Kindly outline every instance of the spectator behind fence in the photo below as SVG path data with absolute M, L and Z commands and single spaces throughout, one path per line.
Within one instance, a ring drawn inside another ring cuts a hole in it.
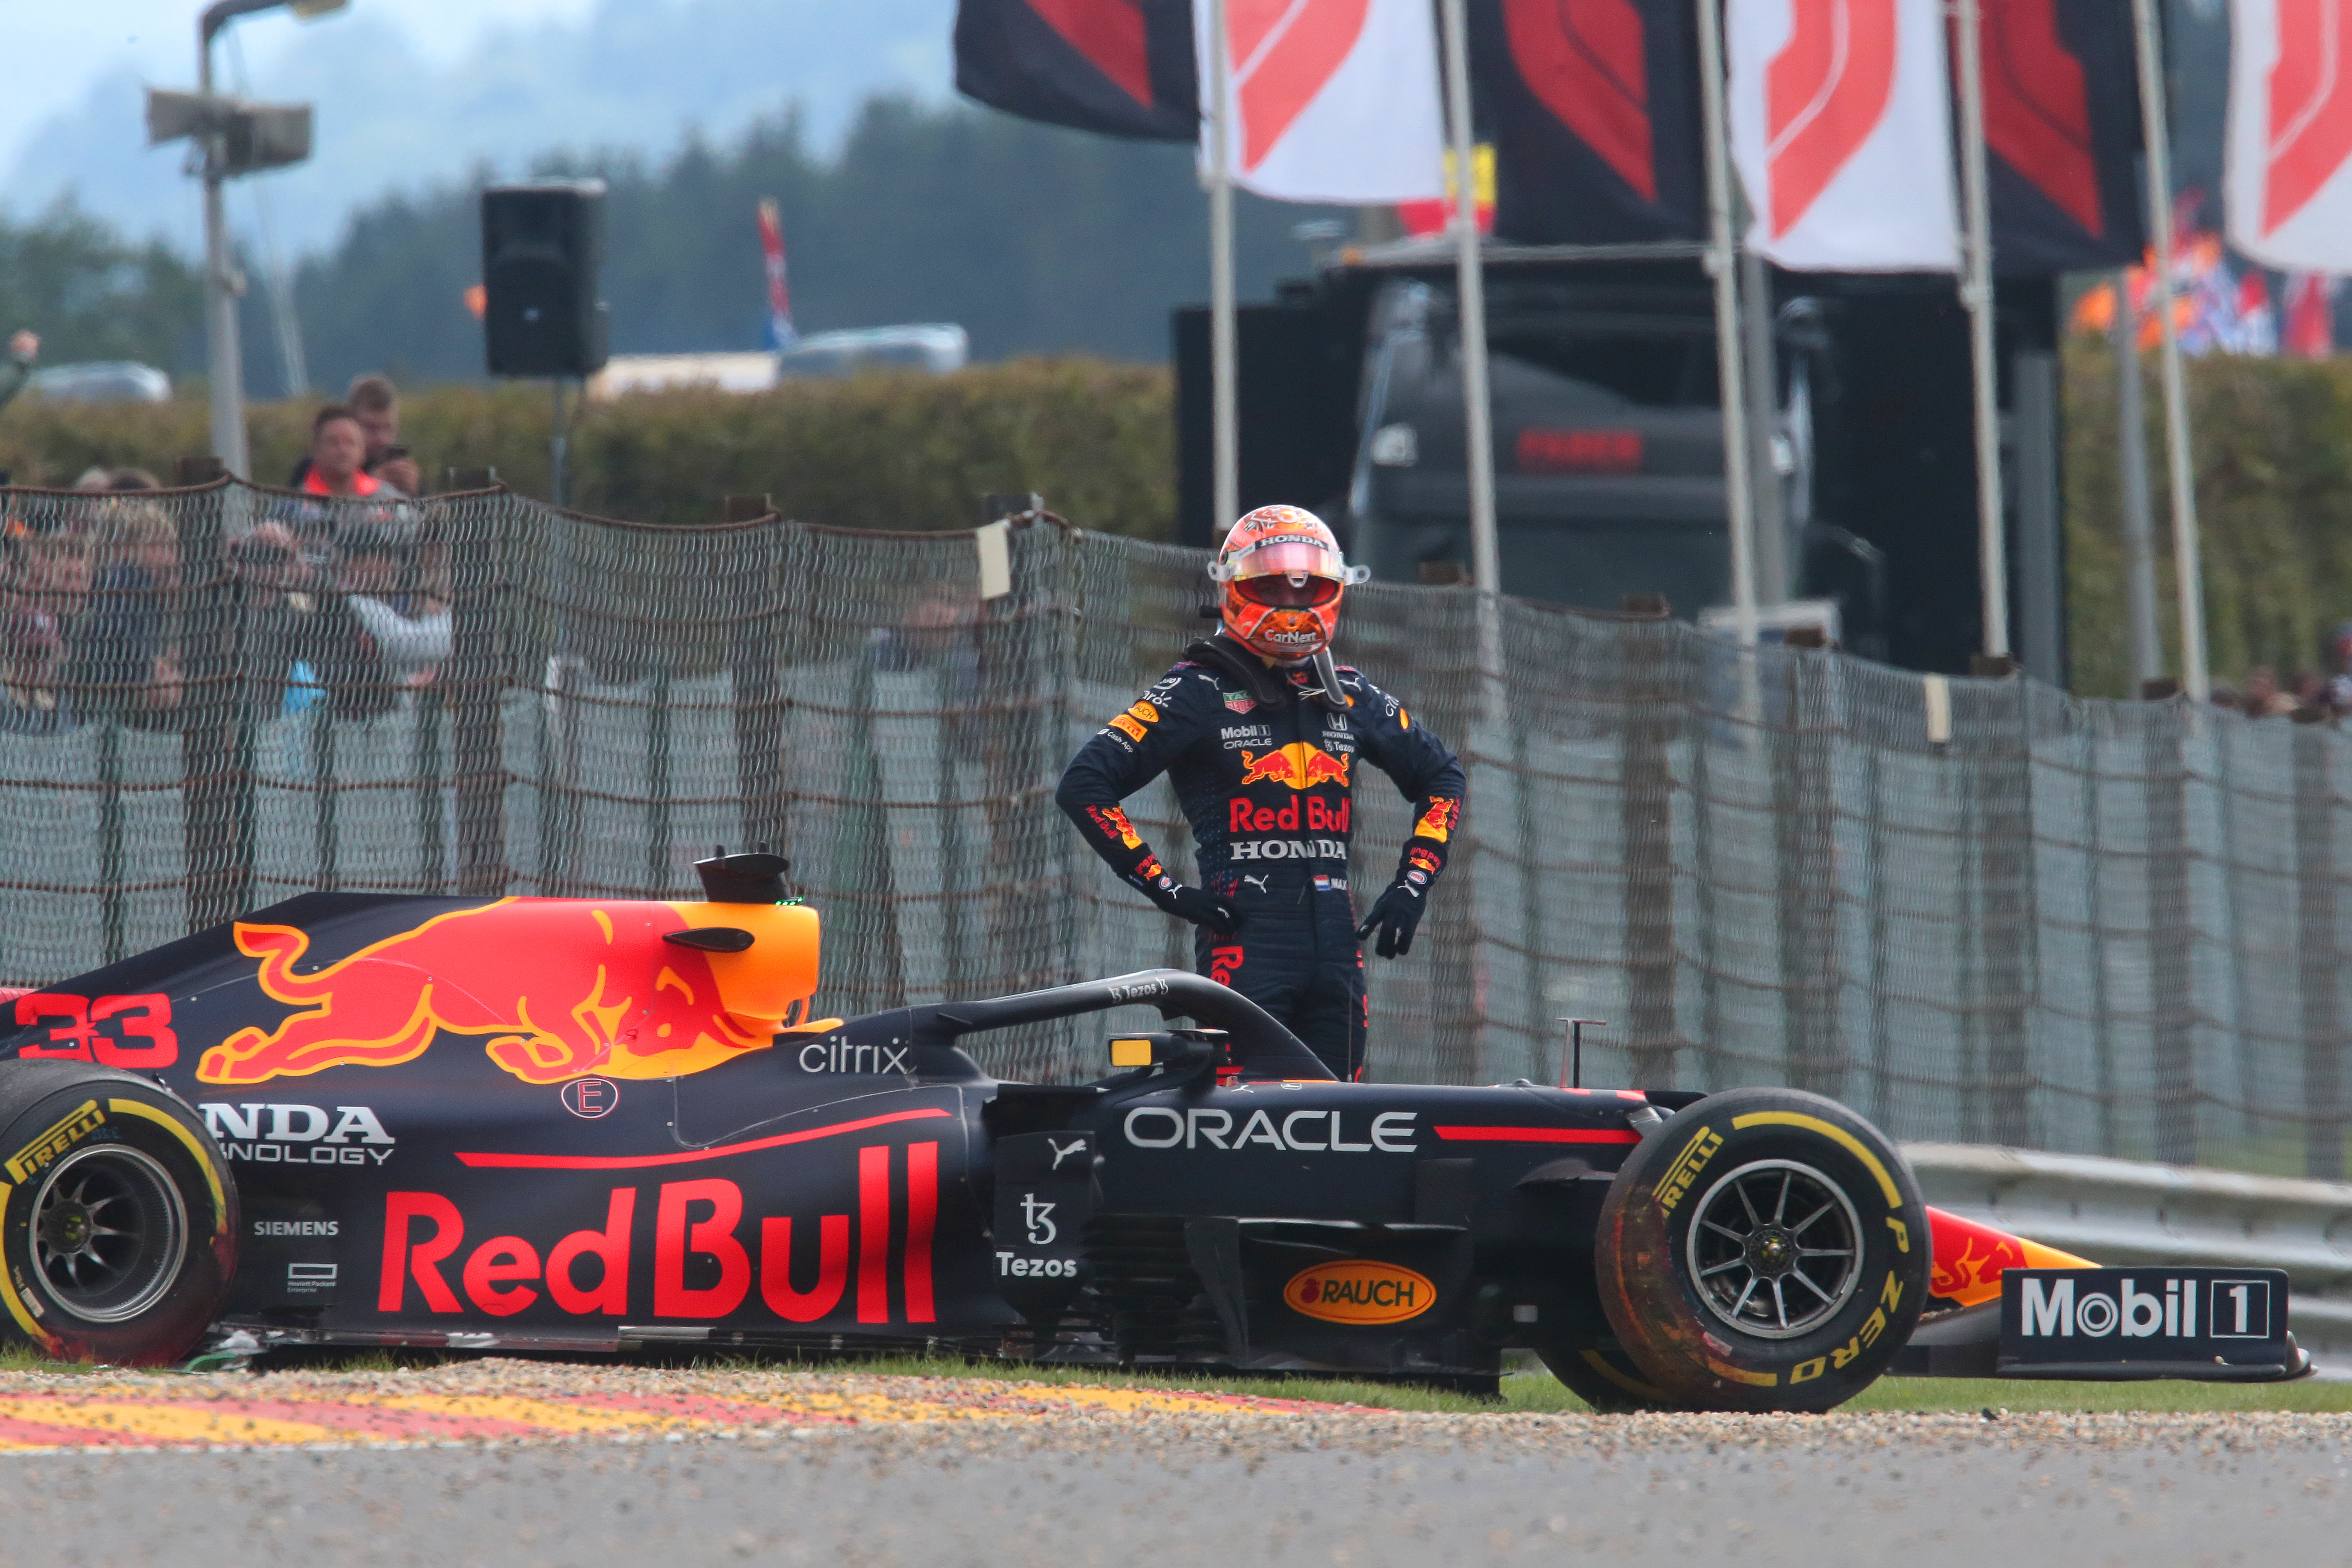
M 178 645 L 177 602 L 181 578 L 176 528 L 171 516 L 158 501 L 139 500 L 115 503 L 99 542 L 99 557 L 90 603 L 68 642 L 65 684 L 78 717 L 103 714 L 146 721 L 176 711 L 183 693 Z
M 2295 705 L 2294 700 L 2282 690 L 2274 669 L 2268 666 L 2255 666 L 2249 669 L 2239 706 L 2249 718 L 2260 719 L 2292 715 Z
M 403 593 L 401 552 L 387 536 L 371 528 L 348 529 L 338 540 L 335 592 L 320 607 L 308 659 L 329 695 L 336 717 L 370 718 L 394 708 L 401 690 L 428 685 L 452 649 L 452 623 L 446 602 Z
M 329 405 L 314 416 L 312 438 L 307 471 L 298 486 L 305 494 L 322 497 L 365 498 L 378 494 L 380 482 L 365 471 L 366 437 L 357 413 L 346 405 Z
M 0 408 L 4 408 L 29 382 L 39 348 L 39 338 L 30 331 L 19 330 L 8 341 L 6 359 L 0 361 Z
M 9 563 L 5 591 L 0 597 L 0 731 L 46 732 L 69 727 L 74 710 L 58 686 L 68 640 L 91 587 L 87 542 L 78 535 L 58 532 L 35 536 L 19 543 Z
M 360 424 L 365 444 L 360 468 L 404 498 L 416 496 L 421 489 L 421 471 L 399 440 L 399 412 L 397 390 L 387 377 L 373 373 L 355 377 L 348 387 L 344 405 Z M 289 481 L 289 488 L 309 489 L 308 480 L 314 466 L 314 457 L 307 454 L 297 465 Z

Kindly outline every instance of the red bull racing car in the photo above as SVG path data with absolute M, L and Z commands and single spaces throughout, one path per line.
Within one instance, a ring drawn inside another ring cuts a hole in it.
M 703 901 L 306 896 L 6 1003 L 15 1027 L 0 1039 L 0 1334 L 60 1358 L 161 1364 L 215 1342 L 615 1352 L 657 1345 L 846 1351 L 929 1347 L 1071 1363 L 1403 1378 L 1491 1391 L 1508 1349 L 1528 1348 L 1600 1407 L 1832 1407 L 1891 1369 L 2279 1377 L 2304 1368 L 2284 1331 L 2285 1282 L 2253 1271 L 2107 1270 L 1927 1208 L 1899 1152 L 1861 1117 L 1823 1098 L 1769 1088 L 1716 1093 L 1345 1084 L 1255 1005 L 1202 977 L 1167 969 L 990 999 L 816 1018 L 819 917 L 786 894 L 782 859 L 736 854 L 702 862 Z M 1045 1085 L 992 1079 L 958 1043 L 986 1031 L 1139 1005 L 1190 1024 L 1113 1035 L 1098 1082 Z

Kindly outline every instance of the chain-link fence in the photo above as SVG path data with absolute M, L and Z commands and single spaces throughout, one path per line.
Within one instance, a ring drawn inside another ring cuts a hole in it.
M 583 520 L 498 492 L 382 506 L 217 486 L 138 499 L 0 490 L 7 533 L 0 721 L 0 979 L 48 982 L 304 889 L 690 897 L 692 860 L 717 845 L 778 847 L 828 922 L 823 1002 L 840 1014 L 1189 961 L 1188 935 L 1114 881 L 1051 804 L 1066 759 L 1203 629 L 1196 555 L 1037 523 L 1010 535 L 1011 592 L 983 602 L 972 534 L 844 532 L 775 521 L 661 529 Z M 1374 1073 L 1448 1082 L 1559 1078 L 1564 1016 L 1587 1016 L 1586 1080 L 1693 1087 L 1784 1081 L 1846 1099 L 1895 1133 L 2340 1176 L 2345 1151 L 2343 902 L 2352 755 L 2337 732 L 2167 703 L 2085 703 L 2021 680 L 1931 682 L 1832 653 L 1768 649 L 1746 658 L 1676 623 L 1573 614 L 1448 589 L 1370 586 L 1350 595 L 1341 650 L 1463 752 L 1472 780 L 1466 828 L 1412 957 L 1371 963 Z M 1095 1071 L 1101 1020 L 1037 1028 L 982 1047 L 993 1069 L 1030 1077 Z M 1373 780 L 1360 797 L 1358 887 L 1382 886 L 1406 826 L 1404 803 Z M 1174 867 L 1190 848 L 1164 783 L 1138 799 L 1136 817 Z

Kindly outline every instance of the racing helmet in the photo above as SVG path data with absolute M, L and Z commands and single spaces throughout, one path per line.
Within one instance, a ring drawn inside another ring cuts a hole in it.
M 1286 662 L 1304 660 L 1323 651 L 1333 637 L 1344 589 L 1369 577 L 1369 568 L 1348 565 L 1332 530 L 1311 512 L 1289 505 L 1272 505 L 1252 510 L 1234 524 L 1208 574 L 1220 586 L 1219 613 L 1228 636 L 1266 658 Z

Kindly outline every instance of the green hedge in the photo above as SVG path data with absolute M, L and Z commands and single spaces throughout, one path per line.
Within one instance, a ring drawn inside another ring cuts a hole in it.
M 786 516 L 848 527 L 922 530 L 974 526 L 984 494 L 1039 490 L 1055 510 L 1089 528 L 1143 538 L 1172 538 L 1174 498 L 1171 379 L 1165 370 L 1068 359 L 1020 361 L 937 377 L 879 374 L 840 382 L 795 383 L 763 395 L 740 395 L 698 389 L 633 395 L 581 408 L 572 437 L 570 500 L 578 510 L 632 521 L 717 521 L 724 495 L 769 492 Z M 21 399 L 0 414 L 0 465 L 20 484 L 65 486 L 90 465 L 146 467 L 168 481 L 174 458 L 208 449 L 205 405 L 199 397 L 162 405 L 59 405 Z M 433 477 L 447 467 L 495 467 L 508 485 L 527 495 L 548 494 L 551 400 L 543 384 L 433 387 L 404 397 L 403 436 Z M 249 420 L 256 473 L 268 481 L 283 479 L 306 447 L 312 403 L 256 405 Z
M 2252 665 L 2269 664 L 2288 680 L 2300 669 L 2324 668 L 2334 627 L 2352 608 L 2352 357 L 2315 363 L 2216 356 L 2189 361 L 2189 388 L 2210 667 L 2216 683 L 2237 685 Z M 2067 351 L 2065 462 L 2074 687 L 2085 694 L 2126 695 L 2131 687 L 2120 516 L 2116 362 L 2102 341 L 2077 339 Z M 2143 355 L 2147 443 L 2158 565 L 2160 624 L 2168 668 L 2177 669 L 2177 615 L 2170 546 L 2170 506 L 2157 355 Z
M 896 374 L 796 384 L 751 397 L 700 390 L 637 395 L 584 408 L 572 435 L 572 499 L 580 510 L 631 520 L 714 521 L 726 494 L 770 492 L 786 515 L 842 526 L 907 529 L 971 527 L 983 494 L 1038 489 L 1060 513 L 1087 527 L 1143 538 L 1172 537 L 1174 498 L 1171 379 L 1164 369 L 1070 359 L 1011 362 L 933 379 Z M 2210 357 L 2189 363 L 2212 669 L 2233 684 L 2252 663 L 2272 663 L 2284 676 L 2321 664 L 2333 626 L 2352 615 L 2352 358 L 2317 363 Z M 2102 342 L 2077 339 L 2067 347 L 2065 454 L 2074 686 L 2086 693 L 2125 695 L 2129 684 L 2118 516 L 2114 361 Z M 89 465 L 142 465 L 168 478 L 173 458 L 205 449 L 205 405 L 193 396 L 163 405 L 56 406 L 21 399 L 0 415 L 0 464 L 21 483 L 65 485 Z M 520 492 L 546 495 L 549 397 L 536 385 L 425 389 L 405 399 L 403 431 L 429 470 L 492 465 Z M 285 475 L 306 445 L 310 404 L 257 405 L 251 422 L 257 470 L 267 479 Z M 2160 400 L 2153 355 L 2144 363 L 2166 647 L 2174 637 Z

